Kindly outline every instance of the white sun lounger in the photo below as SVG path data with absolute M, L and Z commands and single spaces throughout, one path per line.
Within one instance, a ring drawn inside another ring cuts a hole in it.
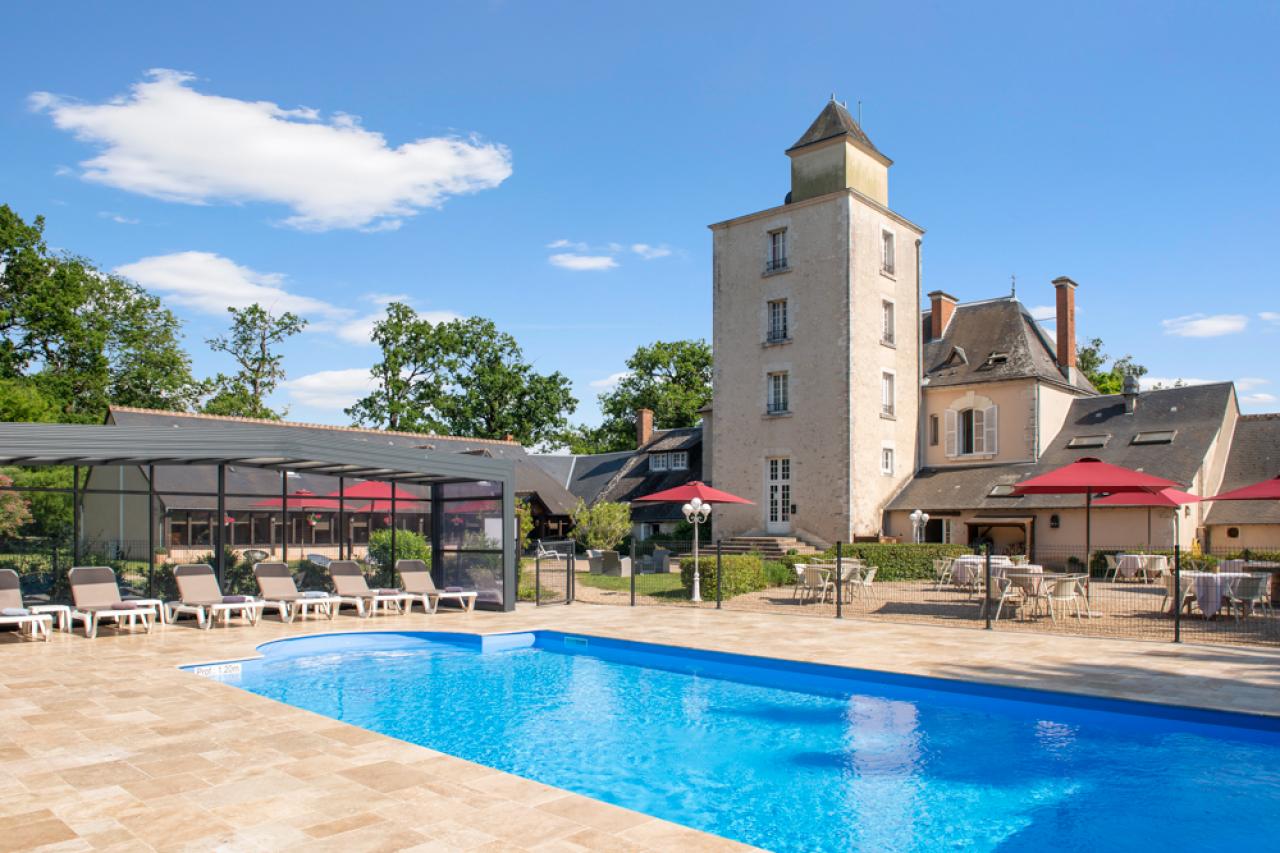
M 410 611 L 414 602 L 420 602 L 427 613 L 436 613 L 440 601 L 445 600 L 455 601 L 466 611 L 471 611 L 478 596 L 477 591 L 448 588 L 440 591 L 435 585 L 430 572 L 423 560 L 397 560 L 396 568 L 404 585 L 405 591 L 412 596 L 409 606 Z
M 175 567 L 174 574 L 179 590 L 179 601 L 170 602 L 166 604 L 170 623 L 179 613 L 195 614 L 199 627 L 209 629 L 220 614 L 225 625 L 229 625 L 233 614 L 244 618 L 252 625 L 256 625 L 266 603 L 257 601 L 249 596 L 227 596 L 222 593 L 214 569 L 206 564 L 185 564 Z
M 25 632 L 33 639 L 41 635 L 46 642 L 50 638 L 53 616 L 47 613 L 39 613 L 24 606 L 19 576 L 13 569 L 0 569 L 0 625 L 18 625 L 20 635 Z
M 389 604 L 394 606 L 397 612 L 403 612 L 407 606 L 411 606 L 414 596 L 399 589 L 370 589 L 357 562 L 348 560 L 337 560 L 331 562 L 328 568 L 339 603 L 355 605 L 358 616 L 367 617 L 376 613 L 380 605 L 385 610 Z
M 306 618 L 312 608 L 332 619 L 336 615 L 339 599 L 327 593 L 311 593 L 299 591 L 289 568 L 284 562 L 258 562 L 253 569 L 264 604 L 276 607 L 282 621 L 291 623 L 298 614 Z
M 72 622 L 83 621 L 86 638 L 95 638 L 101 619 L 113 619 L 119 629 L 127 618 L 131 627 L 139 620 L 147 634 L 151 631 L 153 620 L 158 616 L 155 604 L 123 601 L 119 589 L 114 571 L 108 567 L 74 567 L 68 573 L 74 604 L 71 614 Z

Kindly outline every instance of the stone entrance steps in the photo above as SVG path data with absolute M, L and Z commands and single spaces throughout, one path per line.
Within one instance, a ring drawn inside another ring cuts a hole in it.
M 722 541 L 721 546 L 723 554 L 736 554 L 759 553 L 767 559 L 776 559 L 792 552 L 801 555 L 813 555 L 821 552 L 806 543 L 793 536 L 737 536 Z

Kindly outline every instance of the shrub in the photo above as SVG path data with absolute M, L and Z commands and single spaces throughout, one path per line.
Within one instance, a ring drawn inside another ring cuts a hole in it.
M 589 507 L 580 499 L 572 515 L 574 523 L 573 536 L 588 549 L 616 550 L 631 531 L 631 510 L 627 503 L 599 502 Z
M 933 577 L 933 560 L 953 557 L 972 553 L 972 548 L 962 545 L 931 543 L 854 543 L 842 546 L 842 556 L 862 559 L 867 565 L 879 567 L 876 579 L 889 581 L 929 579 Z M 835 560 L 835 548 L 823 554 L 824 559 Z M 805 558 L 797 558 L 797 562 L 805 562 Z
M 797 579 L 797 574 L 793 565 L 781 560 L 771 560 L 763 562 L 763 570 L 766 583 L 769 587 L 788 586 L 793 585 Z
M 720 594 L 724 600 L 738 595 L 763 589 L 769 585 L 766 579 L 763 562 L 758 555 L 722 555 L 723 577 L 720 584 Z M 717 564 L 713 553 L 701 557 L 699 564 L 702 598 L 715 599 L 717 584 Z M 692 559 L 681 559 L 681 582 L 687 594 L 692 595 L 694 563 Z
M 397 530 L 395 538 L 395 560 L 406 559 L 419 559 L 431 565 L 432 554 L 430 545 L 424 537 L 412 531 Z M 390 573 L 394 567 L 392 552 L 391 529 L 376 530 L 370 534 L 368 546 L 368 560 L 376 565 L 385 573 Z

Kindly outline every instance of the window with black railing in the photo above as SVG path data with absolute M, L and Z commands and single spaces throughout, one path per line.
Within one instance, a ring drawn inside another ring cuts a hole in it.
M 785 341 L 789 339 L 788 305 L 786 298 L 768 301 L 768 317 L 767 342 L 774 343 Z
M 779 272 L 788 268 L 787 239 L 787 232 L 785 228 L 769 232 L 768 252 L 765 267 L 765 273 Z

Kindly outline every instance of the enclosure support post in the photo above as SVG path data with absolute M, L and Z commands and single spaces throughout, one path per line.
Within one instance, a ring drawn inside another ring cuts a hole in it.
M 991 603 L 991 547 L 989 542 L 983 544 L 984 552 L 984 579 L 983 602 L 983 611 L 985 615 L 985 630 L 992 630 Z
M 842 608 L 842 578 L 843 574 L 842 565 L 842 542 L 838 541 L 836 545 L 836 619 L 843 619 Z
M 430 487 L 430 513 L 431 572 L 435 583 L 439 586 L 444 586 L 446 581 L 443 575 L 443 557 L 441 546 L 443 527 L 443 506 L 442 499 L 443 491 L 441 485 L 433 482 Z
M 391 506 L 391 524 L 389 574 L 388 584 L 394 586 L 395 576 L 395 568 L 397 556 L 397 491 L 395 481 L 391 482 L 391 494 L 390 498 Z
M 633 556 L 633 563 L 630 575 L 629 585 L 630 589 L 630 607 L 636 607 L 636 593 L 637 575 L 635 561 Z M 634 544 L 632 548 L 633 555 L 635 551 Z
M 345 560 L 350 558 L 350 548 L 347 539 L 347 528 L 345 514 L 345 477 L 339 477 L 338 540 L 339 559 Z
M 287 471 L 281 469 L 281 559 L 287 566 L 288 560 L 289 523 L 288 514 L 288 482 Z
M 73 504 L 72 557 L 72 567 L 76 566 L 79 562 L 80 528 L 80 501 L 79 486 L 80 466 L 76 465 L 73 468 L 72 500 Z
M 541 588 L 540 579 L 540 563 L 541 559 L 539 555 L 535 555 L 535 606 L 540 606 L 540 592 Z
M 155 546 L 155 465 L 148 465 L 148 512 L 147 516 L 148 532 L 147 539 L 148 565 L 147 597 L 155 598 L 154 584 L 155 558 L 156 551 Z
M 225 567 L 226 526 L 227 528 L 225 495 L 226 489 L 226 463 L 220 463 L 217 468 L 217 511 L 215 546 L 216 550 L 216 572 L 220 589 L 226 592 L 225 581 Z

